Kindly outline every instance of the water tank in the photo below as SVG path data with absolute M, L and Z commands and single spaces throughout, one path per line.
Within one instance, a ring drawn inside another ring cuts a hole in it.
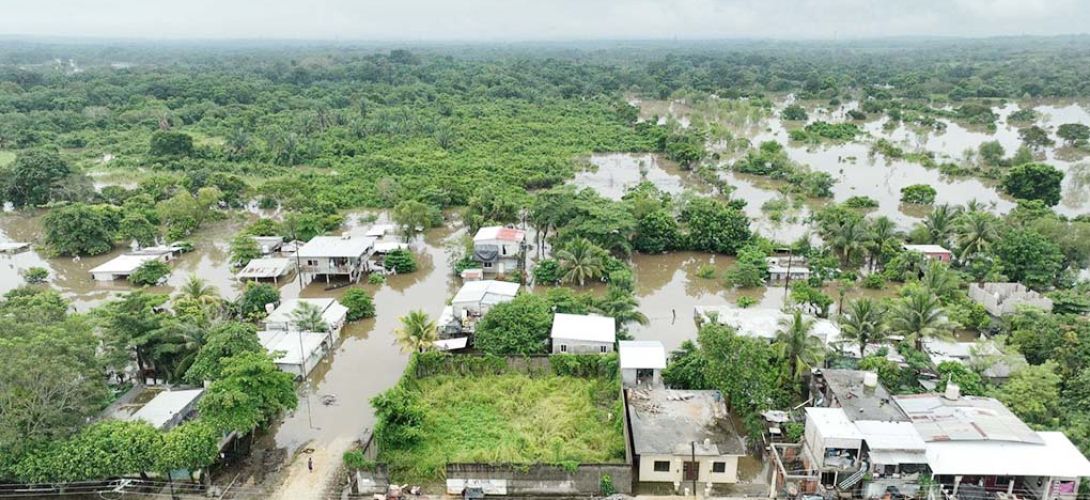
M 865 387 L 872 388 L 876 387 L 878 383 L 878 376 L 876 372 L 866 371 L 863 375 L 863 383 Z
M 944 397 L 949 400 L 955 400 L 959 399 L 960 395 L 960 388 L 956 383 L 948 382 L 944 393 Z

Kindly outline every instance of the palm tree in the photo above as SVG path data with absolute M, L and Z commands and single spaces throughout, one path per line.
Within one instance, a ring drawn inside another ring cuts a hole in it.
M 939 297 L 946 297 L 958 290 L 960 286 L 960 278 L 944 263 L 936 261 L 927 261 L 923 275 L 920 279 L 920 283 L 929 292 Z
M 620 289 L 611 286 L 606 295 L 600 299 L 596 300 L 592 308 L 595 312 L 615 318 L 618 328 L 623 329 L 625 324 L 632 323 L 636 323 L 642 325 L 647 325 L 650 321 L 643 313 L 638 310 L 638 301 L 632 294 Z
M 858 255 L 866 250 L 866 242 L 870 239 L 868 223 L 865 219 L 849 218 L 834 225 L 832 229 L 832 239 L 829 244 L 839 256 L 842 264 L 847 265 L 851 264 Z
M 998 241 L 997 221 L 995 216 L 986 212 L 978 211 L 970 211 L 961 215 L 956 222 L 955 231 L 956 236 L 955 240 L 959 256 L 963 261 L 988 250 L 993 242 Z
M 898 301 L 891 312 L 890 319 L 890 326 L 892 331 L 902 335 L 907 339 L 912 339 L 917 350 L 923 350 L 923 339 L 944 336 L 950 327 L 937 296 L 929 292 L 922 291 L 912 293 Z
M 929 243 L 945 246 L 949 243 L 950 237 L 954 230 L 954 224 L 959 214 L 960 209 L 956 207 L 952 207 L 948 204 L 942 204 L 934 207 L 930 213 L 924 219 L 923 224 L 928 234 Z
M 811 334 L 815 320 L 803 316 L 801 311 L 796 309 L 790 317 L 782 318 L 779 322 L 781 329 L 776 332 L 774 343 L 796 379 L 801 377 L 808 369 L 822 360 L 824 356 L 824 347 L 821 340 Z
M 205 320 L 214 320 L 217 313 L 222 312 L 224 301 L 215 286 L 207 284 L 206 280 L 191 274 L 187 280 L 173 297 L 173 302 L 176 310 L 180 312 L 198 312 L 203 315 Z
M 395 331 L 396 343 L 400 345 L 403 352 L 423 352 L 429 349 L 438 339 L 438 330 L 435 322 L 423 311 L 418 310 L 411 312 L 401 318 L 402 327 Z
M 562 280 L 569 283 L 578 281 L 580 286 L 584 286 L 587 279 L 594 279 L 600 277 L 604 272 L 606 252 L 585 238 L 580 238 L 572 241 L 567 246 L 556 253 L 563 276 Z
M 328 331 L 329 326 L 322 316 L 322 310 L 316 304 L 301 301 L 291 313 L 292 323 L 299 331 L 314 332 L 324 332 Z
M 870 254 L 870 270 L 874 271 L 883 258 L 900 247 L 901 239 L 896 223 L 886 216 L 880 216 L 871 223 L 870 239 L 867 246 Z
M 849 303 L 847 310 L 839 319 L 842 337 L 848 340 L 852 340 L 858 343 L 861 357 L 865 355 L 865 349 L 868 344 L 877 343 L 883 341 L 886 335 L 884 318 L 885 312 L 880 303 L 870 298 L 861 298 Z
M 193 322 L 176 319 L 170 319 L 154 332 L 158 340 L 152 349 L 152 356 L 157 359 L 156 366 L 161 366 L 169 372 L 168 377 L 172 380 L 180 380 L 192 364 L 206 341 L 206 330 Z

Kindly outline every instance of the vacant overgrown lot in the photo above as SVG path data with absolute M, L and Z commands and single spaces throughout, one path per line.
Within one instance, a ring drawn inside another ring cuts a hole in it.
M 395 481 L 423 481 L 443 479 L 446 463 L 523 464 L 541 463 L 573 466 L 580 463 L 623 462 L 624 450 L 620 396 L 616 377 L 582 377 L 557 374 L 554 369 L 546 373 L 527 374 L 510 371 L 484 374 L 441 374 L 418 378 L 407 375 L 399 386 L 376 399 L 381 421 L 377 430 L 380 443 L 380 461 L 387 464 Z

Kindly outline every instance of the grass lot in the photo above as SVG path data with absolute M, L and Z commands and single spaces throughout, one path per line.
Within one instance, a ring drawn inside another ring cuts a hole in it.
M 16 153 L 7 151 L 0 151 L 0 167 L 5 166 L 13 162 L 16 158 Z
M 438 375 L 417 380 L 412 386 L 423 415 L 422 436 L 411 449 L 381 450 L 381 460 L 389 465 L 396 482 L 442 480 L 445 463 L 537 463 L 560 464 L 597 463 L 623 461 L 624 452 L 619 391 L 613 381 L 552 375 L 534 377 L 511 373 L 503 375 L 467 376 Z

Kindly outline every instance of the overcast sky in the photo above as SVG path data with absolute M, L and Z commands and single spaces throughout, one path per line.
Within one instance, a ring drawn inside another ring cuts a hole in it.
M 845 38 L 924 35 L 939 36 L 1047 35 L 1085 33 L 1090 29 L 1090 0 L 0 0 L 0 35 L 43 35 L 83 37 L 304 39 L 443 41 L 448 40 L 555 40 L 578 39 Z

